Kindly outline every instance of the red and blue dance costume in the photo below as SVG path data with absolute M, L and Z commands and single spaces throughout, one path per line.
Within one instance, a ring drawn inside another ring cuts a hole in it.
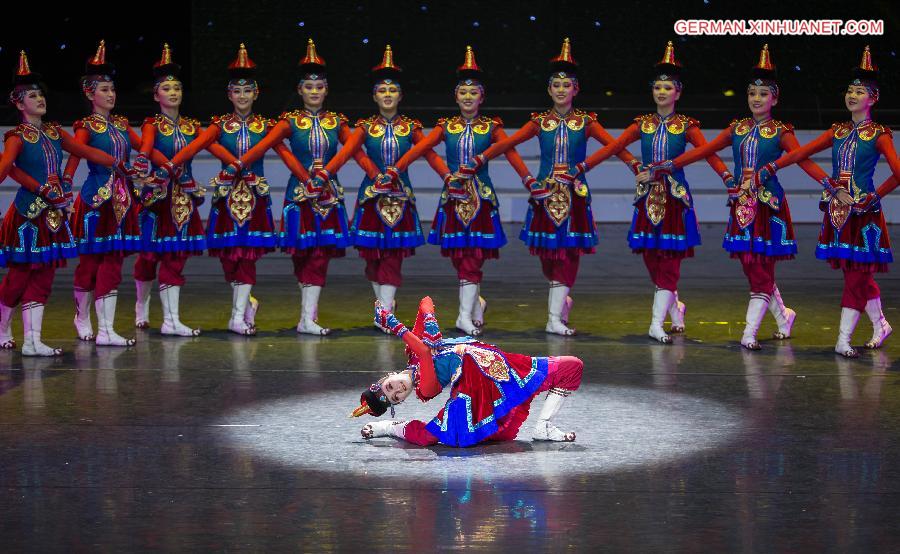
M 203 203 L 202 189 L 197 189 L 192 176 L 190 159 L 182 165 L 182 175 L 174 175 L 163 185 L 156 187 L 144 186 L 141 194 L 144 206 L 140 214 L 141 232 L 141 252 L 135 264 L 135 279 L 147 282 L 155 279 L 159 263 L 159 286 L 184 286 L 185 280 L 182 272 L 188 257 L 202 254 L 206 247 L 206 238 L 201 219 L 196 207 Z M 156 149 L 169 161 L 200 135 L 201 129 L 199 121 L 181 116 L 175 121 L 165 114 L 158 114 L 145 120 L 142 129 L 141 153 L 149 159 L 151 150 Z
M 0 286 L 0 302 L 9 307 L 30 303 L 45 304 L 49 297 L 56 268 L 66 266 L 66 259 L 76 257 L 78 250 L 63 209 L 73 196 L 70 182 L 61 179 L 63 150 L 87 159 L 92 163 L 113 166 L 117 160 L 103 152 L 79 143 L 56 123 L 44 123 L 39 128 L 29 123 L 22 123 L 7 132 L 5 136 L 5 148 L 0 164 L 0 181 L 10 174 L 22 184 L 0 227 L 0 246 L 9 269 Z
M 878 197 L 872 193 L 886 193 L 891 189 L 880 187 L 877 192 L 872 180 L 879 157 L 883 154 L 895 179 L 900 178 L 900 162 L 895 151 L 890 129 L 871 120 L 866 120 L 858 123 L 848 122 L 837 123 L 808 144 L 774 161 L 774 168 L 779 169 L 796 162 L 801 162 L 815 153 L 831 147 L 832 153 L 832 172 L 830 177 L 816 165 L 810 175 L 820 183 L 828 183 L 820 204 L 825 212 L 816 250 L 816 257 L 826 261 L 835 269 L 843 269 L 845 278 L 842 306 L 859 311 L 865 311 L 867 302 L 880 297 L 880 291 L 872 273 L 886 272 L 893 259 L 888 231 Z M 835 210 L 833 194 L 837 187 L 844 188 L 858 204 L 869 200 L 866 209 L 848 209 L 846 214 L 840 214 L 840 209 Z
M 481 283 L 483 276 L 482 267 L 484 260 L 499 258 L 499 251 L 507 242 L 499 214 L 499 201 L 488 171 L 488 164 L 484 164 L 466 185 L 464 199 L 451 197 L 445 183 L 428 238 L 428 243 L 440 246 L 442 255 L 451 259 L 460 279 L 472 283 Z M 397 165 L 397 171 L 405 172 L 410 164 L 442 141 L 445 145 L 446 169 L 441 168 L 438 172 L 442 178 L 458 171 L 461 165 L 473 165 L 475 156 L 484 152 L 493 144 L 508 138 L 499 118 L 480 115 L 470 120 L 459 116 L 439 119 L 432 132 L 401 158 Z M 516 150 L 506 151 L 508 161 L 523 179 L 530 173 Z
M 775 292 L 775 262 L 793 258 L 797 251 L 794 232 L 785 191 L 777 179 L 771 179 L 762 186 L 752 190 L 747 194 L 730 200 L 730 213 L 722 245 L 732 258 L 740 259 L 749 282 L 751 293 L 770 295 Z M 728 146 L 732 146 L 734 161 L 734 173 L 742 182 L 751 177 L 756 170 L 773 161 L 784 152 L 800 148 L 791 125 L 774 119 L 757 121 L 749 117 L 734 121 L 713 140 L 674 159 L 674 169 L 679 169 L 698 160 L 703 159 Z M 811 163 L 800 165 L 808 174 L 811 170 Z
M 421 122 L 403 115 L 396 115 L 389 122 L 379 114 L 356 122 L 356 128 L 343 147 L 326 166 L 327 172 L 332 175 L 363 145 L 367 156 L 376 166 L 375 172 L 368 171 L 359 188 L 350 234 L 352 243 L 366 262 L 366 278 L 373 283 L 398 287 L 402 285 L 401 265 L 404 258 L 414 255 L 415 248 L 425 243 L 424 237 L 415 205 L 415 197 L 407 171 L 400 172 L 398 187 L 402 192 L 398 195 L 383 193 L 376 190 L 377 175 L 396 165 L 403 155 L 424 138 Z M 431 167 L 440 173 L 444 173 L 436 153 L 429 150 L 425 155 Z
M 693 248 L 702 243 L 689 184 L 682 169 L 677 169 L 669 177 L 657 182 L 643 183 L 638 186 L 635 195 L 633 216 L 627 239 L 633 252 L 642 254 L 654 285 L 662 289 L 676 291 L 679 278 L 681 259 L 693 256 Z M 688 143 L 697 148 L 706 144 L 697 120 L 675 112 L 663 118 L 658 112 L 637 117 L 614 143 L 596 152 L 585 160 L 585 169 L 589 170 L 635 141 L 640 140 L 643 167 L 676 158 L 686 151 Z M 718 175 L 729 175 L 725 164 L 713 153 L 705 159 Z
M 328 204 L 318 202 L 317 198 L 308 194 L 307 184 L 311 171 L 323 168 L 335 156 L 339 144 L 347 142 L 351 134 L 346 117 L 336 112 L 324 110 L 315 113 L 302 109 L 283 113 L 268 135 L 240 159 L 243 164 L 260 163 L 266 150 L 274 147 L 291 172 L 286 189 L 279 240 L 281 249 L 292 256 L 295 275 L 299 283 L 321 287 L 325 285 L 329 260 L 343 256 L 351 241 L 342 188 L 335 174 L 326 183 L 333 201 Z M 356 160 L 368 172 L 377 176 L 377 168 L 359 151 Z M 289 141 L 290 149 L 283 145 L 285 138 Z
M 269 187 L 264 175 L 263 159 L 260 159 L 242 168 L 253 175 L 255 179 L 246 180 L 240 177 L 230 183 L 216 184 L 210 212 L 207 223 L 206 244 L 210 255 L 220 258 L 226 282 L 256 285 L 256 263 L 265 253 L 274 251 L 277 242 L 272 214 Z M 244 155 L 263 140 L 275 123 L 255 113 L 244 117 L 233 113 L 213 117 L 209 126 L 193 141 L 177 153 L 171 160 L 173 165 L 178 166 L 191 159 L 202 149 L 206 149 L 222 162 L 223 169 Z
M 557 182 L 554 177 L 561 174 L 578 175 L 576 166 L 585 160 L 587 141 L 592 137 L 606 145 L 614 142 L 614 138 L 599 124 L 595 113 L 574 109 L 564 115 L 552 110 L 532 114 L 529 122 L 509 138 L 492 146 L 482 153 L 483 159 L 489 160 L 533 137 L 538 137 L 541 155 L 539 172 L 536 178 L 539 185 L 552 187 L 551 196 L 530 203 L 520 238 L 529 248 L 531 253 L 541 258 L 544 274 L 549 281 L 556 281 L 570 288 L 574 285 L 581 255 L 594 253 L 598 239 L 592 210 L 590 189 L 585 179 L 576 180 L 572 186 Z M 638 163 L 630 153 L 623 151 L 616 154 L 619 158 L 633 166 Z

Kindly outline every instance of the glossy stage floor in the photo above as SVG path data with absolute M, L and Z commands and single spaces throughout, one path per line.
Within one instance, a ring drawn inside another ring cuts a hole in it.
M 897 374 L 900 337 L 854 361 L 832 354 L 839 312 L 840 275 L 812 257 L 816 226 L 799 227 L 800 258 L 779 265 L 779 284 L 785 299 L 799 314 L 792 341 L 763 340 L 762 352 L 743 352 L 738 343 L 748 297 L 740 267 L 719 249 L 721 225 L 703 227 L 706 244 L 684 266 L 680 296 L 688 303 L 687 334 L 666 347 L 646 338 L 652 290 L 640 260 L 624 249 L 624 225 L 603 225 L 598 255 L 584 259 L 571 318 L 580 335 L 569 339 L 544 334 L 547 290 L 535 261 L 515 239 L 488 271 L 482 290 L 490 302 L 485 339 L 512 351 L 541 355 L 575 354 L 586 361 L 584 385 L 559 414 L 560 427 L 578 432 L 575 444 L 531 443 L 525 431 L 519 441 L 467 449 L 413 448 L 391 439 L 361 440 L 358 431 L 364 421 L 347 419 L 362 389 L 385 369 L 401 366 L 402 344 L 370 327 L 371 292 L 355 255 L 334 262 L 319 320 L 338 329 L 325 339 L 294 334 L 300 297 L 286 258 L 273 255 L 260 266 L 260 336 L 246 339 L 224 332 L 231 297 L 214 259 L 191 260 L 182 319 L 205 330 L 199 339 L 161 338 L 157 331 L 139 332 L 136 348 L 102 349 L 73 340 L 70 267 L 59 275 L 44 331 L 47 342 L 67 349 L 63 359 L 22 359 L 18 353 L 0 352 L 0 540 L 4 551 L 127 551 L 148 550 L 283 551 L 383 550 L 420 552 L 469 546 L 484 550 L 559 551 L 567 548 L 640 552 L 898 551 L 900 538 L 895 526 L 900 500 L 900 398 Z M 455 318 L 456 284 L 448 264 L 429 246 L 407 264 L 407 280 L 398 297 L 398 314 L 409 321 L 420 295 L 432 294 L 447 335 Z M 900 282 L 891 273 L 880 278 L 888 320 L 900 325 Z M 439 399 L 425 406 L 414 400 L 400 407 L 397 415 L 426 417 L 437 412 Z M 133 288 L 128 284 L 121 295 L 118 329 L 130 328 Z M 865 342 L 872 330 L 864 316 L 853 343 Z M 770 337 L 775 325 L 769 316 L 760 337 Z M 161 309 L 154 298 L 151 318 L 158 327 Z

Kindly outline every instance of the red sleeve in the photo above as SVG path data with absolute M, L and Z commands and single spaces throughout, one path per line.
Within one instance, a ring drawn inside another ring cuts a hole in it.
M 221 131 L 219 125 L 212 124 L 201 132 L 200 135 L 179 151 L 170 159 L 171 163 L 176 166 L 181 165 L 193 159 L 200 151 L 205 149 L 218 139 Z
M 127 128 L 127 132 L 132 148 L 140 152 L 142 147 L 142 140 L 140 135 L 129 125 Z M 155 149 L 150 152 L 149 158 L 154 165 L 160 166 L 168 162 L 168 160 L 162 153 Z
M 729 126 L 721 131 L 713 140 L 701 146 L 693 148 L 674 159 L 673 162 L 675 168 L 682 168 L 696 161 L 706 158 L 724 148 L 732 144 L 731 132 L 733 127 Z
M 71 154 L 68 160 L 62 176 L 72 179 L 76 172 L 81 159 L 81 158 L 74 154 Z M 81 144 L 87 144 L 90 137 L 90 133 L 87 129 L 80 127 L 75 130 L 73 140 Z
M 34 178 L 16 166 L 12 166 L 9 176 L 23 187 L 32 192 L 37 194 L 42 185 Z
M 816 163 L 808 159 L 800 160 L 798 164 L 814 181 L 819 182 L 823 179 L 828 177 L 828 174 Z M 781 135 L 780 141 L 780 145 L 785 151 L 789 153 L 801 148 L 793 132 L 786 132 Z
M 876 192 L 879 196 L 883 198 L 895 190 L 899 183 L 898 178 L 893 175 L 891 175 L 883 184 L 879 186 Z
M 525 141 L 538 135 L 539 131 L 538 125 L 534 121 L 529 121 L 518 131 L 504 140 L 496 143 L 487 149 L 481 154 L 486 160 L 490 160 L 504 153 L 510 149 L 515 147 Z
M 263 139 L 242 156 L 240 160 L 244 166 L 248 166 L 254 163 L 263 157 L 266 151 L 280 143 L 291 134 L 290 124 L 284 120 L 280 120 L 266 135 Z
M 141 141 L 139 151 L 148 157 L 152 149 L 155 142 L 156 126 L 151 123 L 145 123 L 141 128 Z
M 329 162 L 325 168 L 330 174 L 334 175 L 355 153 L 361 146 L 365 138 L 365 130 L 361 127 L 357 127 L 348 135 L 345 133 L 346 140 L 342 139 L 343 146 Z
M 14 135 L 6 138 L 4 146 L 4 151 L 0 160 L 0 183 L 9 175 L 14 162 L 20 153 L 23 147 L 22 139 L 19 137 Z
M 876 147 L 880 153 L 884 156 L 892 172 L 893 176 L 900 178 L 900 160 L 898 157 L 893 144 L 891 133 L 884 133 L 880 135 L 876 141 Z
M 686 132 L 686 137 L 691 144 L 696 148 L 701 148 L 707 143 L 700 129 L 695 125 L 691 125 Z M 725 163 L 715 153 L 705 158 L 707 162 L 716 174 L 722 176 L 723 174 L 730 173 Z
M 630 144 L 637 140 L 640 136 L 637 124 L 632 123 L 615 141 L 605 146 L 588 157 L 584 162 L 589 170 L 598 165 L 610 157 L 616 155 Z
M 443 138 L 444 130 L 442 126 L 438 125 L 428 135 L 421 140 L 417 141 L 414 147 L 404 154 L 396 164 L 399 173 L 405 172 L 409 165 L 424 154 L 427 150 L 431 150 L 440 143 Z
M 591 121 L 588 126 L 588 135 L 594 138 L 600 142 L 605 146 L 614 143 L 615 141 L 614 137 L 604 129 L 598 121 Z M 631 153 L 626 150 L 622 149 L 614 155 L 627 164 L 635 161 L 635 157 Z
M 309 181 L 310 177 L 307 171 L 283 142 L 279 142 L 273 147 L 275 151 L 292 174 L 302 182 Z
M 86 159 L 91 162 L 109 167 L 114 166 L 116 162 L 115 158 L 100 150 L 78 142 L 69 134 L 60 128 L 61 141 L 63 150 Z
M 531 173 L 514 147 L 505 152 L 505 156 L 507 160 L 519 176 L 523 181 L 527 176 L 531 175 Z M 494 127 L 492 134 L 492 142 L 496 144 L 507 139 L 508 136 L 500 125 Z
M 812 155 L 826 149 L 832 145 L 834 133 L 830 128 L 824 132 L 818 137 L 805 145 L 785 154 L 774 162 L 779 170 L 784 168 L 797 162 L 808 158 Z
M 437 154 L 429 148 L 424 153 L 426 160 L 433 170 L 441 176 L 447 175 L 450 171 L 443 159 Z M 420 127 L 416 127 L 412 132 L 412 140 L 415 145 L 423 141 L 424 143 L 425 137 Z

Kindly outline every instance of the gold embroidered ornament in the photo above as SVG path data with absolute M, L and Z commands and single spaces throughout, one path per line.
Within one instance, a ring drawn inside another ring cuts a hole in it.
M 468 197 L 464 199 L 455 199 L 454 211 L 460 222 L 466 227 L 468 227 L 481 208 L 481 199 L 477 189 L 480 188 L 480 182 L 477 177 L 465 181 L 464 187 Z
M 491 350 L 471 346 L 467 346 L 466 352 L 476 363 L 483 373 L 495 381 L 502 382 L 510 381 L 510 369 L 502 357 L 497 353 Z
M 173 186 L 171 200 L 171 215 L 178 231 L 181 231 L 185 223 L 189 221 L 194 208 L 193 203 L 189 195 L 182 190 L 180 184 L 175 183 Z
M 847 222 L 851 210 L 851 206 L 841 204 L 838 200 L 836 193 L 830 197 L 828 206 L 829 216 L 833 227 L 839 233 Z M 836 185 L 836 189 L 843 189 L 849 193 L 851 188 L 852 174 L 850 171 L 840 171 Z
M 392 228 L 402 219 L 406 200 L 400 198 L 381 195 L 376 202 L 377 211 L 380 218 L 385 224 Z
M 649 219 L 654 226 L 659 225 L 665 217 L 667 196 L 665 182 L 664 181 L 655 181 L 650 183 L 650 189 L 645 201 L 646 212 Z
M 242 178 L 236 183 L 232 188 L 228 196 L 227 205 L 233 219 L 240 228 L 251 218 L 256 202 L 255 194 Z
M 753 169 L 745 168 L 742 173 L 742 188 L 735 207 L 735 215 L 739 228 L 743 230 L 751 224 L 755 219 L 758 208 L 758 202 L 755 188 L 751 185 L 749 189 L 743 188 L 743 183 L 753 178 Z

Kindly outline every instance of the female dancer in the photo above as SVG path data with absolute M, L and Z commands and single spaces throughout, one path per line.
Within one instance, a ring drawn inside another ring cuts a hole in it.
M 197 336 L 201 331 L 182 324 L 179 315 L 180 291 L 185 282 L 183 270 L 188 257 L 202 254 L 206 244 L 200 217 L 195 208 L 202 203 L 204 190 L 196 185 L 191 172 L 191 163 L 187 162 L 176 170 L 173 163 L 158 166 L 142 192 L 144 208 L 140 215 L 142 240 L 141 251 L 134 267 L 134 274 L 137 291 L 136 312 L 136 327 L 145 328 L 149 325 L 149 305 L 151 288 L 159 267 L 159 291 L 164 317 L 160 332 L 164 335 Z M 150 168 L 149 156 L 152 149 L 157 149 L 167 158 L 171 158 L 197 137 L 201 129 L 198 120 L 181 116 L 179 110 L 182 100 L 182 83 L 178 75 L 181 67 L 172 61 L 170 47 L 165 43 L 160 60 L 153 66 L 156 79 L 153 99 L 159 103 L 160 113 L 144 120 L 140 153 L 135 161 L 135 168 L 145 176 L 149 176 Z
M 259 94 L 258 84 L 255 79 L 256 65 L 249 57 L 245 45 L 241 44 L 236 58 L 228 67 L 230 78 L 227 87 L 227 96 L 235 108 L 232 113 L 212 118 L 211 124 L 193 141 L 177 153 L 170 162 L 176 166 L 190 160 L 202 149 L 207 149 L 222 162 L 223 173 L 214 181 L 213 204 L 208 220 L 206 237 L 209 254 L 219 258 L 226 280 L 232 287 L 232 308 L 228 327 L 230 331 L 242 335 L 256 335 L 255 317 L 260 303 L 250 295 L 257 278 L 256 263 L 265 253 L 275 251 L 276 241 L 268 183 L 265 178 L 262 158 L 245 167 L 238 161 L 272 129 L 274 122 L 253 112 L 253 105 Z M 280 153 L 286 148 L 282 145 L 277 149 Z
M 736 175 L 741 175 L 741 185 L 735 185 L 732 175 L 719 173 L 728 188 L 730 213 L 722 248 L 740 261 L 750 285 L 750 298 L 741 343 L 747 349 L 758 350 L 757 332 L 767 310 L 772 313 L 779 328 L 773 338 L 785 339 L 790 337 L 796 314 L 785 306 L 775 281 L 775 263 L 780 260 L 792 259 L 797 251 L 788 203 L 782 185 L 774 178 L 762 187 L 749 187 L 747 180 L 756 169 L 773 160 L 783 152 L 799 148 L 791 125 L 772 118 L 772 109 L 778 103 L 779 90 L 775 68 L 771 62 L 768 46 L 764 45 L 757 65 L 753 68 L 747 91 L 748 103 L 752 116 L 734 121 L 713 140 L 671 160 L 651 164 L 650 179 L 656 180 L 698 160 L 703 159 L 730 145 L 733 150 Z M 807 172 L 811 171 L 811 163 L 802 166 Z
M 392 307 L 397 288 L 402 284 L 402 263 L 404 258 L 414 255 L 415 248 L 425 243 L 416 207 L 412 186 L 407 173 L 396 172 L 395 163 L 413 146 L 424 139 L 421 122 L 397 113 L 402 97 L 402 90 L 398 79 L 401 69 L 394 64 L 392 51 L 389 44 L 385 50 L 382 62 L 373 68 L 373 99 L 378 106 L 379 114 L 358 121 L 354 132 L 323 170 L 315 170 L 313 182 L 319 187 L 330 179 L 349 158 L 364 144 L 367 155 L 377 166 L 381 172 L 391 172 L 391 177 L 382 177 L 369 171 L 360 186 L 353 220 L 350 229 L 351 239 L 360 256 L 366 260 L 365 276 L 372 284 L 376 298 L 385 306 Z M 444 175 L 438 157 L 432 150 L 424 154 L 432 168 Z
M 872 62 L 870 49 L 866 45 L 860 65 L 854 68 L 844 99 L 851 117 L 850 121 L 833 124 L 831 128 L 806 145 L 760 168 L 755 177 L 755 183 L 766 184 L 772 181 L 777 171 L 831 146 L 833 167 L 831 178 L 816 165 L 810 174 L 825 188 L 820 205 L 825 213 L 816 251 L 816 257 L 828 261 L 833 268 L 843 270 L 844 285 L 839 333 L 835 348 L 837 353 L 849 358 L 858 357 L 858 352 L 851 345 L 852 335 L 861 314 L 864 310 L 873 324 L 873 336 L 864 346 L 870 349 L 879 348 L 893 331 L 882 311 L 879 287 L 874 279 L 874 273 L 885 272 L 892 259 L 889 236 L 879 199 L 891 191 L 900 175 L 900 162 L 895 151 L 890 129 L 873 121 L 871 112 L 879 97 L 878 72 Z M 880 155 L 884 155 L 894 177 L 876 191 L 872 179 Z
M 387 173 L 392 176 L 406 171 L 412 162 L 444 140 L 449 167 L 438 172 L 447 179 L 428 239 L 429 243 L 441 246 L 442 255 L 451 259 L 459 279 L 459 310 L 455 327 L 471 336 L 480 336 L 486 301 L 479 295 L 483 276 L 482 267 L 485 260 L 499 258 L 499 249 L 507 243 L 498 212 L 499 202 L 489 175 L 487 164 L 480 169 L 474 179 L 462 182 L 453 179 L 450 171 L 455 171 L 463 164 L 471 164 L 473 157 L 495 143 L 507 138 L 499 118 L 480 115 L 480 107 L 484 100 L 484 86 L 482 82 L 482 72 L 476 63 L 472 48 L 468 45 L 463 65 L 457 69 L 458 82 L 455 89 L 455 99 L 460 108 L 460 115 L 439 119 L 432 132 L 409 151 L 397 162 L 395 172 L 389 169 Z M 508 161 L 523 179 L 529 175 L 529 171 L 514 148 L 505 153 Z
M 265 152 L 274 147 L 292 173 L 287 185 L 279 240 L 282 251 L 291 254 L 295 275 L 301 290 L 301 315 L 296 329 L 298 333 L 328 335 L 331 329 L 319 325 L 317 319 L 319 298 L 326 281 L 328 266 L 332 258 L 343 257 L 350 240 L 342 187 L 335 176 L 319 182 L 316 188 L 309 184 L 309 171 L 320 171 L 336 153 L 338 144 L 347 142 L 351 133 L 344 114 L 323 109 L 328 92 L 325 60 L 318 55 L 314 42 L 309 38 L 306 55 L 300 62 L 301 77 L 296 89 L 304 105 L 303 109 L 283 113 L 267 135 L 239 159 L 240 168 L 261 163 Z M 370 175 L 377 176 L 378 168 L 360 152 L 356 159 Z M 290 150 L 282 143 L 286 138 L 290 143 Z
M 537 179 L 527 175 L 525 183 L 531 194 L 530 205 L 520 237 L 529 247 L 532 254 L 540 257 L 544 275 L 549 282 L 548 317 L 546 332 L 567 336 L 574 335 L 575 330 L 567 326 L 572 301 L 568 294 L 576 279 L 581 255 L 594 253 L 598 241 L 592 212 L 590 191 L 586 182 L 576 176 L 576 166 L 584 160 L 587 141 L 591 136 L 605 145 L 615 142 L 613 138 L 597 121 L 596 114 L 573 109 L 573 102 L 579 91 L 578 66 L 572 57 L 569 39 L 564 40 L 560 56 L 551 60 L 552 74 L 549 79 L 547 90 L 554 104 L 553 108 L 541 113 L 533 113 L 529 122 L 513 135 L 473 157 L 473 165 L 461 165 L 458 174 L 469 179 L 488 161 L 532 137 L 540 137 L 541 163 Z M 640 163 L 625 150 L 616 154 L 636 172 Z
M 678 299 L 677 289 L 682 258 L 693 257 L 693 248 L 701 243 L 699 228 L 693 206 L 689 185 L 682 170 L 678 170 L 669 178 L 656 182 L 649 182 L 647 171 L 638 174 L 633 217 L 628 236 L 628 242 L 634 253 L 640 253 L 656 288 L 653 305 L 649 336 L 663 343 L 671 343 L 671 338 L 662 327 L 667 314 L 671 315 L 671 333 L 684 333 L 686 305 Z M 673 43 L 669 41 L 661 61 L 656 64 L 651 87 L 657 111 L 637 118 L 614 143 L 596 152 L 585 160 L 579 170 L 586 172 L 635 141 L 640 139 L 642 156 L 645 166 L 670 159 L 684 153 L 688 142 L 696 147 L 706 144 L 697 120 L 675 113 L 675 106 L 682 93 L 681 65 L 675 58 Z M 726 183 L 731 175 L 719 157 L 714 154 L 705 159 Z
M 96 345 L 129 346 L 134 344 L 134 339 L 121 337 L 114 329 L 115 312 L 124 256 L 140 250 L 139 209 L 131 181 L 102 165 L 89 163 L 89 173 L 75 201 L 70 223 L 79 253 L 79 263 L 74 272 L 75 326 L 80 339 L 86 341 L 95 339 L 89 312 L 92 296 L 98 322 Z M 119 160 L 128 161 L 132 148 L 139 148 L 141 139 L 128 123 L 127 117 L 111 114 L 116 105 L 115 67 L 106 61 L 105 42 L 101 41 L 95 55 L 87 61 L 81 89 L 91 105 L 92 114 L 73 123 L 75 141 L 101 150 Z M 81 158 L 70 154 L 62 179 L 66 187 L 70 189 Z M 152 155 L 156 162 L 162 164 L 166 159 L 155 150 Z
M 450 398 L 434 419 L 427 423 L 420 421 L 380 421 L 365 425 L 361 432 L 365 439 L 382 436 L 393 436 L 423 447 L 439 443 L 456 447 L 466 447 L 487 441 L 509 441 L 515 439 L 520 427 L 528 416 L 531 400 L 541 392 L 548 391 L 532 435 L 533 441 L 575 441 L 575 432 L 562 432 L 552 422 L 565 401 L 580 385 L 584 362 L 574 357 L 534 357 L 506 352 L 495 346 L 479 342 L 469 337 L 442 340 L 430 296 L 420 302 L 418 317 L 412 333 L 385 307 L 376 302 L 376 321 L 406 342 L 409 357 L 408 370 L 387 375 L 363 392 L 360 405 L 351 415 L 355 417 L 368 413 L 378 418 L 390 408 L 393 418 L 395 405 L 402 403 L 414 390 L 420 400 L 427 401 L 435 397 L 446 387 L 451 387 Z
M 63 150 L 87 159 L 92 163 L 112 167 L 123 179 L 134 175 L 125 158 L 114 158 L 103 152 L 77 142 L 56 123 L 46 123 L 41 120 L 47 109 L 44 93 L 39 83 L 40 75 L 31 73 L 26 54 L 22 51 L 9 100 L 20 113 L 21 123 L 6 133 L 4 150 L 0 163 L 0 182 L 12 172 L 14 163 L 29 179 L 14 176 L 22 184 L 0 227 L 0 245 L 9 268 L 0 286 L 0 348 L 11 348 L 15 346 L 10 327 L 12 309 L 21 302 L 24 331 L 23 356 L 56 356 L 62 353 L 61 349 L 49 347 L 40 340 L 44 308 L 51 291 L 56 268 L 65 267 L 67 258 L 77 257 L 77 249 L 65 215 L 72 198 L 71 183 L 60 180 L 60 169 Z

